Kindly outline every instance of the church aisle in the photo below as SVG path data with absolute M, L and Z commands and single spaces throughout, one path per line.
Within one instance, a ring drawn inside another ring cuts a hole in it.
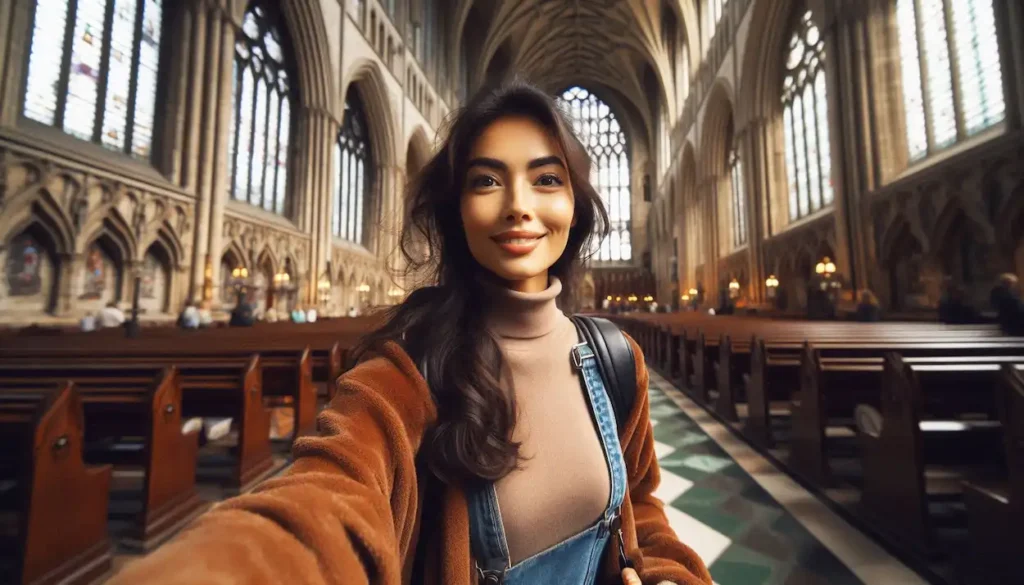
M 662 483 L 657 494 L 666 504 L 666 514 L 677 535 L 704 558 L 717 585 L 924 585 L 925 581 L 831 511 L 827 507 L 732 434 L 657 373 L 651 372 L 650 391 L 651 417 L 656 439 L 656 450 L 662 470 Z

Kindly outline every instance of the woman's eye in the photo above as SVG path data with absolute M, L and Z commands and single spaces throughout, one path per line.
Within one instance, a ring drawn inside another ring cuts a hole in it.
M 545 174 L 538 178 L 538 182 L 541 186 L 550 187 L 560 186 L 563 185 L 562 179 L 556 175 L 552 174 Z
M 472 188 L 486 188 L 496 186 L 497 184 L 493 177 L 482 175 L 473 178 L 470 183 Z

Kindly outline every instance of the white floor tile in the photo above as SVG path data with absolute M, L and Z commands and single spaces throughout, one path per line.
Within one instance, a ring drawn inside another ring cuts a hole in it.
M 653 494 L 666 504 L 670 504 L 693 486 L 693 482 L 666 470 L 661 469 L 661 482 L 658 489 Z
M 666 507 L 665 512 L 670 525 L 680 540 L 691 548 L 697 553 L 708 567 L 732 544 L 730 539 L 681 511 L 671 507 Z
M 655 453 L 657 458 L 660 459 L 665 456 L 670 454 L 675 451 L 675 447 L 662 443 L 655 441 Z

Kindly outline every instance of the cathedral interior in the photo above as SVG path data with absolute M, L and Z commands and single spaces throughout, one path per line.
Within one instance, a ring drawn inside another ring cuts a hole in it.
M 1018 0 L 6 0 L 0 4 L 0 321 L 3 327 L 72 327 L 112 302 L 127 310 L 135 303 L 143 326 L 172 325 L 187 302 L 200 304 L 222 321 L 234 306 L 239 281 L 251 290 L 258 314 L 273 307 L 318 308 L 324 317 L 399 303 L 417 283 L 394 277 L 406 184 L 431 156 L 446 122 L 478 87 L 504 79 L 523 78 L 556 96 L 593 160 L 591 177 L 609 212 L 611 230 L 590 259 L 577 308 L 658 306 L 714 308 L 727 296 L 738 310 L 801 315 L 809 309 L 808 285 L 823 269 L 843 288 L 838 304 L 852 309 L 862 291 L 872 291 L 885 314 L 911 321 L 934 321 L 945 285 L 956 281 L 982 307 L 1000 273 L 1024 274 L 1024 7 Z M 665 487 L 677 531 L 695 541 L 719 585 L 769 583 L 960 584 L 929 562 L 916 563 L 852 526 L 784 474 L 745 469 L 754 452 L 656 375 Z M 762 483 L 782 484 L 732 516 L 733 494 L 760 492 Z

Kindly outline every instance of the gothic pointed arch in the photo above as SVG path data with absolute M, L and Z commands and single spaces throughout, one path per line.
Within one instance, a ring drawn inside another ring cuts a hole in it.
M 566 89 L 559 94 L 559 103 L 568 116 L 573 128 L 590 155 L 592 163 L 590 180 L 600 195 L 608 213 L 610 224 L 610 234 L 596 244 L 595 259 L 600 262 L 624 262 L 633 260 L 632 239 L 632 188 L 630 138 L 615 111 L 599 97 L 589 90 L 577 85 Z
M 292 39 L 280 6 L 268 0 L 252 0 L 243 16 L 241 30 L 236 36 L 233 81 L 233 105 L 228 149 L 229 187 L 231 198 L 279 215 L 290 216 L 294 213 L 291 192 L 295 190 L 295 162 L 291 156 L 297 144 L 298 108 L 301 96 Z
M 297 94 L 297 103 L 293 105 L 320 112 L 337 113 L 334 118 L 340 118 L 340 106 L 336 91 L 337 84 L 331 70 L 330 47 L 322 6 L 315 0 L 281 0 L 270 3 L 278 7 L 284 30 L 283 34 L 288 35 L 289 48 L 294 58 L 294 72 L 299 90 Z M 244 23 L 245 14 L 262 0 L 235 0 L 233 16 L 237 22 Z
M 156 240 L 147 247 L 143 255 L 140 269 L 138 273 L 139 279 L 139 306 L 146 314 L 159 313 L 165 313 L 169 311 L 174 272 L 173 267 L 172 253 L 161 240 Z
M 377 173 L 373 157 L 368 124 L 362 99 L 356 89 L 351 87 L 346 97 L 346 111 L 334 146 L 335 186 L 331 224 L 332 236 L 366 247 L 367 226 L 373 194 L 377 188 Z
M 56 234 L 41 215 L 30 216 L 23 224 L 17 226 L 4 238 L 0 253 L 2 260 L 3 277 L 0 287 L 1 296 L 0 314 L 7 312 L 15 313 L 20 312 L 51 313 L 56 309 L 62 270 L 62 255 L 58 253 L 60 246 Z

